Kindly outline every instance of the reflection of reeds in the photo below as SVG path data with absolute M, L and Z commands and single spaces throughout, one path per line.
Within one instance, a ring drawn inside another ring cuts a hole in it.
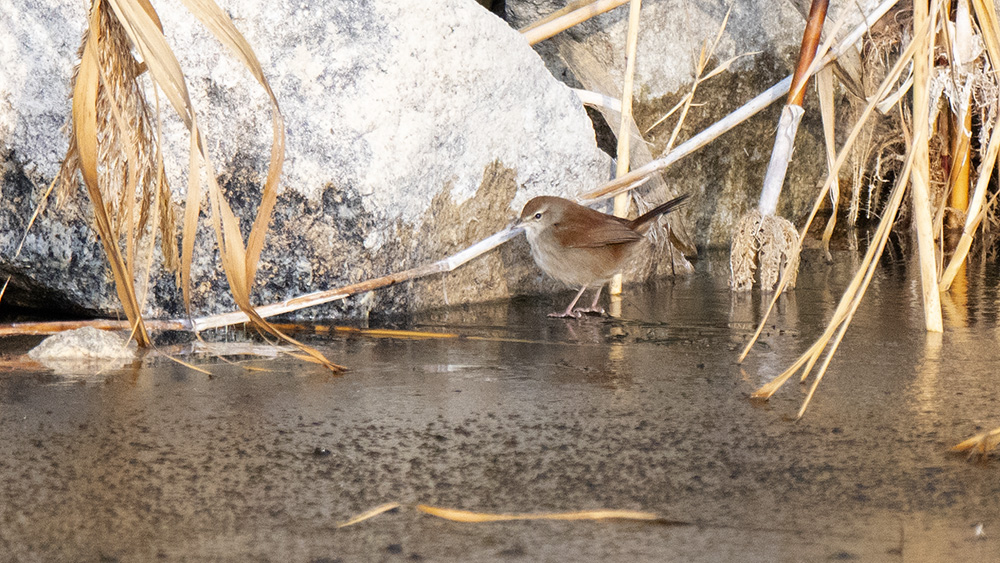
M 238 221 L 217 183 L 215 169 L 199 126 L 180 66 L 165 40 L 157 13 L 146 0 L 94 0 L 91 6 L 89 28 L 82 41 L 80 65 L 74 78 L 72 138 L 60 177 L 64 186 L 72 186 L 77 169 L 81 172 L 94 209 L 96 227 L 111 267 L 118 295 L 140 345 L 150 344 L 142 316 L 142 299 L 136 290 L 136 279 L 145 288 L 152 255 L 154 232 L 159 227 L 165 267 L 178 268 L 173 216 L 157 139 L 153 137 L 151 113 L 137 81 L 145 71 L 181 118 L 190 133 L 189 178 L 183 226 L 179 272 L 186 311 L 190 314 L 191 268 L 204 172 L 213 225 L 222 263 L 234 300 L 257 327 L 302 349 L 308 359 L 339 369 L 316 351 L 282 334 L 254 312 L 250 295 L 274 204 L 284 157 L 284 124 L 278 103 L 249 44 L 226 15 L 210 0 L 186 0 L 187 7 L 249 70 L 271 98 L 273 135 L 269 170 L 261 192 L 261 202 L 245 245 Z M 137 258 L 144 255 L 146 260 L 141 277 L 136 272 Z M 132 57 L 133 48 L 140 54 L 142 64 Z
M 863 51 L 865 69 L 857 81 L 867 89 L 875 78 L 881 84 L 854 108 L 855 125 L 830 168 L 830 173 L 801 232 L 806 232 L 849 156 L 854 159 L 853 188 L 849 206 L 849 223 L 853 225 L 862 210 L 882 218 L 874 242 L 823 335 L 792 367 L 753 394 L 758 398 L 768 398 L 801 368 L 803 382 L 826 349 L 826 358 L 815 372 L 813 383 L 798 416 L 803 415 L 865 291 L 886 238 L 904 209 L 898 206 L 908 183 L 913 206 L 909 218 L 918 228 L 927 330 L 941 330 L 938 291 L 946 291 L 966 259 L 976 232 L 986 215 L 986 195 L 1000 148 L 1000 138 L 994 125 L 998 112 L 996 65 L 1000 58 L 1000 30 L 994 5 L 983 0 L 960 0 L 953 14 L 948 14 L 936 0 L 925 7 L 914 17 L 904 8 L 876 23 Z M 943 244 L 947 213 L 955 215 L 964 222 L 961 238 L 949 261 L 945 262 Z M 965 441 L 985 450 L 996 446 L 996 431 Z M 880 192 L 887 179 L 896 183 L 889 198 L 883 198 Z M 913 60 L 915 69 L 909 77 L 903 72 Z M 942 169 L 941 162 L 952 162 L 952 170 Z M 964 178 L 967 173 L 975 177 L 974 182 Z M 986 46 L 978 51 L 969 44 Z M 900 151 L 908 154 L 905 165 Z M 744 349 L 743 360 L 753 344 Z M 913 92 L 912 103 L 906 94 Z M 873 112 L 877 108 L 885 117 Z

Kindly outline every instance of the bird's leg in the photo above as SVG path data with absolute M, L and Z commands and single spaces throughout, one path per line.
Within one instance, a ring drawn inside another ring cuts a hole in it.
M 573 310 L 573 308 L 586 289 L 586 286 L 583 286 L 565 310 L 561 312 L 554 312 L 547 315 L 550 317 L 573 318 L 579 318 L 581 314 Z
M 586 309 L 580 308 L 575 309 L 575 312 L 583 314 L 588 313 L 592 313 L 600 315 L 603 315 L 605 311 L 603 308 L 598 306 L 598 302 L 603 288 L 603 285 L 597 287 L 598 288 L 595 293 L 594 298 L 590 307 Z

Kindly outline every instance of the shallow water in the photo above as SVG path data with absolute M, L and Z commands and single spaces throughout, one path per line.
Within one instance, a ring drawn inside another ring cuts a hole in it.
M 86 368 L 74 373 L 15 370 L 0 375 L 0 559 L 17 561 L 90 560 L 482 561 L 505 560 L 540 561 L 791 561 L 841 559 L 876 561 L 987 561 L 1000 559 L 1000 484 L 998 459 L 974 463 L 946 449 L 974 434 L 1000 425 L 995 372 L 1000 363 L 997 278 L 977 271 L 963 289 L 945 297 L 946 333 L 928 336 L 922 329 L 918 280 L 904 263 L 882 266 L 805 418 L 791 422 L 807 389 L 792 381 L 764 406 L 752 404 L 747 395 L 789 365 L 821 332 L 851 274 L 851 255 L 842 252 L 834 265 L 805 261 L 797 290 L 782 300 L 762 339 L 742 366 L 735 361 L 766 306 L 759 293 L 734 299 L 726 287 L 727 263 L 718 257 L 703 258 L 694 277 L 637 288 L 625 296 L 621 318 L 547 319 L 543 313 L 559 308 L 572 294 L 439 311 L 412 319 L 412 329 L 461 334 L 463 338 L 426 340 L 298 334 L 352 371 L 340 378 L 289 358 L 249 361 L 268 371 L 251 371 L 198 354 L 185 358 L 213 372 L 212 378 L 160 357 L 119 369 Z M 488 512 L 542 512 L 602 508 L 640 509 L 689 526 L 616 521 L 464 524 L 445 521 L 405 508 L 341 530 L 335 524 L 385 502 L 420 503 Z M 28 350 L 37 338 L 0 339 L 6 357 Z

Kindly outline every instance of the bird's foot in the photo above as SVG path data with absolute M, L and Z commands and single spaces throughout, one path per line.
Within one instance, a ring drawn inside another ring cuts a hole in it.
M 604 308 L 600 307 L 592 307 L 588 308 L 578 308 L 574 309 L 574 312 L 577 313 L 577 318 L 582 315 L 587 314 L 601 316 L 605 314 Z
M 581 313 L 580 313 L 575 310 L 567 310 L 565 311 L 553 312 L 548 314 L 548 317 L 553 318 L 572 318 L 577 319 L 581 317 Z

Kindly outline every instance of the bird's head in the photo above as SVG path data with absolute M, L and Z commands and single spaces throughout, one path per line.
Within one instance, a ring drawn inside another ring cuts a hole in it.
M 528 201 L 523 208 L 517 225 L 524 229 L 529 239 L 534 237 L 547 228 L 559 222 L 563 211 L 564 201 L 560 198 L 548 196 L 539 196 Z

